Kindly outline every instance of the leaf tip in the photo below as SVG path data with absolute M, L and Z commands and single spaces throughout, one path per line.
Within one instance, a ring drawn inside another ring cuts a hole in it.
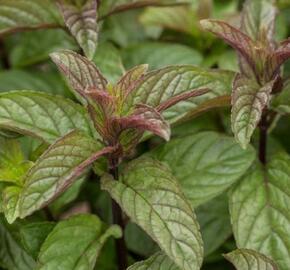
M 199 22 L 201 26 L 204 30 L 209 30 L 211 27 L 211 21 L 207 19 L 202 19 L 204 20 L 200 20 Z

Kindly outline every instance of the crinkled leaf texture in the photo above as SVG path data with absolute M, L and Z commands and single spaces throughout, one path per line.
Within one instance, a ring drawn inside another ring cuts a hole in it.
M 60 25 L 60 17 L 55 4 L 54 0 L 0 0 L 0 34 L 18 31 L 24 29 L 34 29 L 46 27 L 54 27 Z
M 0 256 L 0 266 L 5 269 L 18 270 L 28 270 L 35 269 L 36 264 L 32 257 L 25 251 L 15 238 L 15 231 L 13 231 L 12 227 L 8 225 L 2 216 L 0 218 L 0 251 L 1 249 Z
M 173 97 L 195 89 L 197 91 L 202 88 L 206 88 L 211 89 L 207 94 L 180 102 L 167 110 L 163 114 L 165 119 L 172 123 L 194 114 L 199 108 L 201 106 L 210 100 L 213 100 L 222 96 L 230 95 L 234 73 L 232 72 L 212 70 L 205 69 L 193 66 L 188 66 L 172 66 L 150 72 L 142 80 L 131 93 L 128 98 L 127 110 L 140 103 L 150 105 L 148 106 L 156 107 Z M 215 107 L 216 103 L 212 102 L 211 107 Z
M 159 252 L 155 254 L 148 259 L 144 261 L 138 262 L 129 267 L 128 270 L 182 270 L 174 264 L 168 257 L 161 252 Z
M 248 146 L 252 135 L 260 120 L 264 109 L 268 104 L 270 100 L 270 95 L 276 80 L 272 80 L 261 87 L 255 80 L 246 78 L 242 75 L 238 75 L 235 79 L 233 87 L 231 120 L 232 124 L 232 129 L 236 139 L 244 149 Z
M 278 270 L 278 268 L 274 262 L 273 261 L 262 254 L 253 250 L 245 249 L 238 249 L 230 253 L 224 255 L 224 257 L 228 260 L 235 266 L 237 270 Z
M 255 158 L 255 152 L 251 146 L 243 152 L 241 148 L 232 138 L 213 132 L 202 132 L 194 135 L 187 136 L 171 140 L 170 142 L 157 148 L 150 154 L 162 162 L 166 162 L 172 170 L 174 175 L 180 184 L 186 196 L 194 207 L 206 202 L 225 191 L 228 188 L 246 172 L 253 162 Z
M 84 109 L 79 105 L 69 100 L 59 96 L 54 96 L 43 93 L 28 91 L 14 91 L 0 94 L 0 128 L 9 130 L 39 138 L 48 143 L 51 143 L 60 137 L 75 129 L 78 129 L 89 135 L 92 133 L 88 117 Z
M 96 160 L 103 155 L 110 152 L 112 150 L 110 147 L 101 149 L 103 146 L 92 138 L 78 131 L 73 131 L 58 140 L 48 148 L 26 175 L 23 188 L 20 195 L 18 209 L 18 214 L 22 219 L 43 207 L 53 200 L 74 183 L 74 181 L 84 174 L 90 165 Z
M 239 184 L 232 191 L 230 197 L 230 209 L 235 239 L 238 247 L 256 250 L 273 259 L 278 265 L 280 270 L 288 270 L 290 263 L 289 250 L 290 252 L 290 216 L 289 212 L 290 198 L 290 157 L 285 153 L 278 153 L 269 160 L 267 165 L 264 169 L 259 165 L 255 166 L 246 176 L 242 178 Z
M 93 270 L 98 256 L 103 245 L 110 236 L 113 236 L 117 238 L 121 236 L 122 232 L 118 226 L 114 225 L 108 228 L 107 229 L 97 216 L 86 214 L 74 216 L 66 220 L 59 222 L 50 234 L 49 234 L 41 248 L 38 260 L 38 270 L 53 270 L 57 269 L 68 270 Z
M 89 59 L 93 58 L 96 50 L 97 44 L 98 35 L 97 16 L 97 0 L 87 0 L 83 6 L 79 7 L 75 4 L 71 3 L 66 0 L 58 0 L 60 8 L 62 12 L 64 19 L 65 23 L 73 35 L 76 39 L 83 50 L 85 54 Z
M 194 213 L 189 203 L 184 196 L 169 168 L 156 160 L 149 158 L 140 158 L 130 163 L 120 176 L 120 181 L 116 181 L 109 175 L 105 175 L 102 179 L 102 188 L 108 191 L 111 195 L 121 206 L 131 219 L 145 230 L 159 245 L 166 255 L 182 269 L 187 270 L 195 270 L 200 269 L 203 257 L 203 246 L 198 224 Z
M 58 67 L 60 71 L 67 79 L 70 85 L 75 91 L 76 96 L 84 103 L 86 104 L 86 101 L 84 101 L 84 91 L 91 88 L 99 90 L 106 90 L 107 82 L 95 65 L 85 57 L 82 56 L 72 51 L 68 50 L 64 50 L 56 53 L 53 53 L 50 55 L 53 61 Z

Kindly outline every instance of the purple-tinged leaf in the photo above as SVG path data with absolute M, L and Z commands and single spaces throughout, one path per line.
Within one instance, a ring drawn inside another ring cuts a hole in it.
M 94 64 L 86 58 L 72 51 L 64 50 L 59 52 L 50 54 L 53 61 L 58 67 L 62 74 L 67 78 L 70 85 L 76 92 L 77 97 L 82 97 L 80 101 L 84 102 L 84 92 L 86 89 L 93 88 L 100 90 L 106 89 L 107 84 L 107 80 L 103 76 Z
M 106 123 L 109 119 L 109 118 L 113 116 L 116 110 L 116 103 L 115 98 L 111 96 L 108 92 L 104 91 L 97 90 L 97 89 L 92 88 L 85 91 L 86 98 L 88 103 L 87 108 L 95 127 L 98 132 L 103 138 L 106 136 L 105 131 L 105 127 Z
M 170 139 L 170 127 L 169 125 L 158 111 L 151 107 L 146 105 L 140 104 L 136 108 L 133 114 L 127 117 L 115 118 L 112 121 L 112 126 L 116 127 L 121 131 L 128 129 L 136 129 L 142 132 L 149 131 L 163 138 L 167 141 Z
M 150 106 L 156 108 L 161 104 L 166 104 L 166 102 L 172 98 L 188 92 L 197 91 L 204 88 L 210 90 L 208 93 L 182 101 L 163 112 L 164 118 L 171 123 L 174 123 L 180 120 L 191 111 L 195 110 L 205 102 L 218 97 L 230 94 L 232 87 L 232 83 L 234 76 L 233 72 L 206 69 L 194 66 L 186 65 L 181 66 L 171 66 L 149 72 L 144 77 L 138 84 L 134 90 L 127 96 L 123 112 L 131 111 L 136 104 L 145 104 Z
M 64 18 L 65 23 L 71 32 L 78 42 L 80 46 L 83 50 L 85 54 L 89 59 L 93 58 L 96 50 L 98 37 L 97 12 L 97 0 L 86 0 L 83 6 L 79 7 L 70 0 L 58 0 L 59 6 Z
M 263 110 L 268 104 L 270 99 L 270 95 L 276 80 L 273 80 L 261 87 L 255 80 L 246 78 L 242 75 L 238 74 L 235 80 L 233 85 L 232 104 L 232 111 L 231 115 L 232 129 L 237 141 L 239 142 L 241 146 L 245 149 L 250 141 L 251 137 L 261 118 Z
M 127 96 L 140 82 L 144 77 L 148 69 L 148 64 L 143 64 L 145 65 L 140 65 L 133 68 L 126 72 L 118 82 L 116 86 L 114 88 L 113 86 L 114 95 L 120 99 L 121 104 L 119 110 L 121 113 L 122 109 L 122 104 Z
M 211 90 L 207 89 L 196 89 L 189 91 L 172 97 L 159 105 L 158 106 L 156 109 L 160 112 L 164 111 L 171 107 L 180 102 L 188 99 L 194 97 L 200 96 L 209 92 Z
M 242 17 L 241 30 L 252 38 L 253 41 L 258 42 L 264 45 L 269 48 L 274 49 L 275 45 L 274 40 L 275 18 L 276 18 L 277 11 L 274 5 L 274 0 L 247 0 L 244 5 L 244 8 L 242 13 Z
M 19 215 L 22 219 L 45 206 L 73 184 L 75 180 L 85 173 L 89 166 L 100 157 L 113 151 L 112 147 L 103 148 L 103 146 L 92 138 L 77 131 L 73 131 L 60 139 L 50 146 L 38 160 L 35 164 L 28 172 L 25 178 L 24 186 L 19 199 Z
M 255 62 L 257 55 L 264 53 L 262 48 L 258 48 L 253 40 L 247 35 L 242 32 L 238 29 L 230 25 L 225 22 L 217 20 L 201 20 L 200 23 L 204 29 L 209 31 L 221 38 L 231 46 L 239 52 L 240 56 L 244 58 L 244 59 L 251 68 L 256 75 L 258 71 Z
M 281 65 L 285 62 L 290 58 L 290 38 L 288 38 L 288 39 L 280 43 L 280 45 L 277 49 L 267 60 L 265 69 L 268 74 L 268 76 L 275 77 L 279 73 Z

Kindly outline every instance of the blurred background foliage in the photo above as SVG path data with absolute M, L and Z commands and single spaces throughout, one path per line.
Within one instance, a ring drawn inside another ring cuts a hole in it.
M 206 68 L 219 68 L 228 70 L 237 71 L 237 58 L 233 50 L 212 35 L 201 30 L 199 20 L 207 18 L 213 18 L 222 19 L 234 25 L 239 23 L 240 11 L 244 1 L 236 0 L 188 0 L 186 5 L 159 7 L 143 7 L 121 12 L 105 17 L 100 21 L 99 42 L 97 51 L 93 60 L 108 79 L 115 83 L 124 71 L 136 65 L 148 63 L 151 70 L 170 65 L 187 64 L 200 66 Z M 1 36 L 0 43 L 0 92 L 16 90 L 29 90 L 44 91 L 74 99 L 66 83 L 49 59 L 49 54 L 60 49 L 80 50 L 73 38 L 63 29 L 43 29 L 35 31 L 25 31 Z M 196 209 L 204 240 L 206 257 L 203 270 L 219 270 L 234 269 L 220 255 L 235 249 L 230 223 L 227 201 L 223 195 Z M 78 211 L 70 207 L 83 209 L 96 213 L 105 221 L 110 221 L 111 217 L 109 197 L 100 191 L 99 183 L 91 177 L 86 183 L 82 180 L 77 183 L 50 207 L 55 216 L 61 215 L 66 211 Z M 214 130 L 230 134 L 229 113 L 229 108 L 221 108 L 202 115 L 188 122 L 174 126 L 172 132 L 174 137 L 197 133 L 206 130 Z M 126 239 L 132 261 L 143 259 L 154 253 L 158 248 L 150 238 L 136 225 L 129 223 L 126 229 Z M 279 13 L 276 28 L 277 39 L 282 40 L 290 35 L 290 0 L 278 0 Z M 290 142 L 287 136 L 290 131 L 290 122 L 277 119 L 275 132 L 271 136 L 271 144 L 275 147 L 281 145 L 290 152 Z M 106 245 L 95 269 L 110 270 L 116 269 L 115 262 L 114 243 L 111 239 Z M 34 139 L 22 137 L 19 141 L 27 159 L 34 160 L 47 147 Z M 18 222 L 8 232 L 6 223 L 1 218 L 0 229 L 0 234 L 7 236 L 12 245 L 18 245 L 11 237 L 20 234 L 17 228 L 24 225 Z M 102 0 L 99 10 L 100 16 L 107 13 L 117 4 L 132 2 L 127 0 L 118 1 L 112 0 Z M 137 149 L 138 153 L 142 153 L 160 142 L 156 137 L 140 145 Z M 285 75 L 290 76 L 290 62 L 284 70 Z M 40 216 L 33 216 L 32 220 L 41 220 Z

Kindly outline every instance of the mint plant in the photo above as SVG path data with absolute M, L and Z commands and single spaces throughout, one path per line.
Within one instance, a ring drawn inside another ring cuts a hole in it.
M 214 1 L 141 0 L 104 1 L 90 0 L 0 0 L 0 250 L 0 269 L 17 270 L 76 270 L 80 269 L 91 270 L 213 270 L 226 269 L 249 270 L 287 270 L 289 266 L 289 204 L 290 157 L 279 135 L 281 122 L 286 123 L 284 116 L 289 113 L 289 83 L 287 61 L 289 57 L 289 38 L 279 43 L 275 30 L 278 3 L 271 0 L 247 0 L 243 5 L 240 28 L 216 18 L 230 18 L 228 11 L 239 12 L 239 0 L 226 3 L 225 11 Z M 238 66 L 230 59 L 229 70 L 214 68 L 222 62 L 215 54 L 222 53 L 233 55 L 226 46 L 198 26 L 201 18 L 200 25 L 228 43 L 237 52 Z M 260 137 L 256 136 L 256 129 L 260 130 Z

